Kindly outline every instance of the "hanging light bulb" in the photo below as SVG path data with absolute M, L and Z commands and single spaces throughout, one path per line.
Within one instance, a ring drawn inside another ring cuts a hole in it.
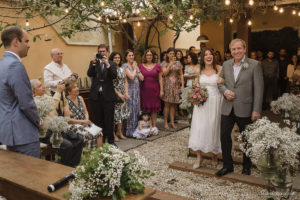
M 300 16 L 300 10 L 298 13 L 298 16 Z
M 108 17 L 106 20 L 107 23 L 110 23 L 110 21 Z
M 122 16 L 120 14 L 119 19 L 120 20 L 122 20 Z
M 140 27 L 141 25 L 140 21 L 139 23 L 138 21 L 137 26 Z
M 252 21 L 250 19 L 248 22 L 249 27 L 250 26 L 252 25 Z
M 27 28 L 28 26 L 29 28 L 29 24 L 30 25 L 28 20 L 27 19 L 25 24 Z
M 189 19 L 192 20 L 194 19 L 194 16 L 192 15 L 190 15 Z
M 146 17 L 145 16 L 141 19 L 146 20 Z
M 136 14 L 140 14 L 140 10 L 138 8 L 136 11 Z
M 100 15 L 97 19 L 100 21 L 101 19 L 102 21 L 102 17 Z
M 169 19 L 173 20 L 171 19 L 173 19 L 173 15 L 171 13 L 169 16 Z
M 125 19 L 123 19 L 123 23 L 126 23 L 128 21 Z
M 296 10 L 293 10 L 292 13 L 294 15 L 296 15 Z
M 101 1 L 100 5 L 103 6 L 105 5 L 105 2 L 103 1 Z
M 117 11 L 115 11 L 113 12 L 114 16 L 117 16 L 118 12 L 117 14 Z
M 65 10 L 65 13 L 69 13 L 69 9 L 67 7 Z
M 233 19 L 231 17 L 229 20 L 230 23 L 233 23 Z
M 249 0 L 249 4 L 250 6 L 254 5 L 254 0 Z
M 278 7 L 276 5 L 272 8 L 276 11 L 278 10 Z
M 280 13 L 283 13 L 284 11 L 283 7 L 282 9 L 281 7 L 279 10 Z
M 225 0 L 225 5 L 230 5 L 230 0 Z

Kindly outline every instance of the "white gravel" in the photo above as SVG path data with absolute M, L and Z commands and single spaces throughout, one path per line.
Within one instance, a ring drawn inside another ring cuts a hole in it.
M 193 164 L 196 158 L 191 157 L 187 157 L 188 151 L 188 145 L 189 129 L 187 128 L 166 137 L 161 138 L 131 150 L 129 152 L 136 150 L 146 157 L 149 163 L 150 170 L 155 173 L 155 176 L 147 180 L 146 181 L 146 186 L 162 191 L 200 200 L 217 200 L 221 199 L 228 200 L 233 200 L 248 199 L 250 200 L 267 199 L 267 190 L 261 188 L 240 183 L 235 183 L 215 178 L 207 177 L 202 175 L 170 169 L 168 165 L 174 161 L 178 161 Z M 241 165 L 235 165 L 235 173 L 241 173 Z M 300 193 L 295 193 L 291 196 L 295 199 L 300 199 Z M 259 176 L 257 169 L 252 169 L 252 175 Z M 210 160 L 204 160 L 204 164 L 211 168 Z M 218 169 L 222 168 L 222 163 L 219 161 Z

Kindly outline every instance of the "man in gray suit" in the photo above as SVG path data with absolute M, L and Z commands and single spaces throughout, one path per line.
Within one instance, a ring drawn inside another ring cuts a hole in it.
M 223 168 L 216 173 L 217 176 L 222 176 L 234 171 L 233 170 L 233 161 L 231 155 L 232 145 L 231 134 L 234 124 L 237 123 L 240 132 L 244 131 L 246 126 L 252 122 L 260 118 L 260 114 L 262 109 L 263 91 L 263 78 L 261 66 L 258 61 L 245 57 L 246 49 L 246 43 L 240 39 L 233 39 L 229 45 L 233 59 L 224 62 L 221 74 L 221 77 L 226 80 L 224 84 L 218 84 L 219 90 L 225 97 L 222 105 L 221 128 L 221 143 L 223 162 Z M 243 168 L 242 173 L 250 176 L 251 160 L 244 153 L 243 158 Z
M 1 35 L 1 39 L 5 49 L 3 57 L 0 61 L 0 142 L 7 146 L 7 149 L 13 151 L 40 158 L 40 147 L 38 135 L 38 129 L 44 124 L 38 115 L 38 111 L 34 101 L 30 83 L 26 70 L 20 59 L 27 56 L 27 53 L 30 47 L 29 44 L 28 34 L 23 30 L 16 26 L 10 26 L 3 31 Z

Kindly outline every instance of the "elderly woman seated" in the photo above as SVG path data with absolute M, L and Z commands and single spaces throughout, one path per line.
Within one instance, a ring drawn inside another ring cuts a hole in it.
M 85 146 L 92 148 L 97 147 L 101 147 L 102 145 L 102 133 L 101 131 L 96 134 L 97 135 L 92 134 L 85 129 L 85 127 L 89 126 L 93 123 L 89 120 L 89 115 L 84 101 L 82 97 L 80 96 L 79 95 L 79 89 L 76 82 L 75 81 L 70 79 L 66 81 L 66 91 L 65 89 L 67 103 L 65 107 L 64 108 L 64 115 L 65 117 L 69 117 L 69 123 L 72 124 L 71 129 L 78 133 L 79 133 L 84 136 Z
M 62 133 L 63 141 L 58 151 L 58 153 L 61 158 L 60 162 L 64 165 L 71 166 L 69 167 L 74 167 L 79 164 L 81 158 L 83 147 L 83 138 L 70 130 L 67 131 Z M 53 97 L 54 103 L 54 107 L 53 111 L 48 115 L 50 116 L 58 116 L 58 114 L 57 110 L 60 110 L 60 101 L 62 93 L 66 87 L 62 84 L 58 84 L 57 87 L 57 91 L 54 95 Z M 42 96 L 46 94 L 45 88 L 43 84 L 37 79 L 30 80 L 31 84 L 32 90 L 34 97 L 38 96 Z M 46 134 L 45 138 L 40 138 L 40 141 L 47 144 L 50 144 L 50 138 L 52 134 L 52 133 L 49 129 Z

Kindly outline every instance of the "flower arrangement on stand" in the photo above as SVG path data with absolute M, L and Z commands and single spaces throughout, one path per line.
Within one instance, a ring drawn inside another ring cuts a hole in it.
M 240 146 L 241 150 L 248 156 L 251 158 L 252 162 L 256 164 L 258 168 L 262 173 L 265 178 L 276 187 L 285 188 L 290 188 L 292 185 L 292 179 L 287 177 L 292 177 L 296 175 L 296 170 L 297 172 L 299 162 L 297 158 L 297 154 L 300 150 L 300 136 L 297 135 L 294 128 L 287 128 L 289 127 L 280 128 L 278 123 L 271 122 L 267 117 L 262 117 L 264 118 L 258 120 L 254 123 L 247 126 L 244 132 L 242 132 L 238 139 L 242 142 Z
M 68 120 L 64 117 L 56 116 L 52 116 L 54 117 L 47 117 L 45 120 L 44 128 L 47 130 L 53 131 L 52 132 L 52 134 L 50 138 L 50 142 L 52 143 L 52 147 L 55 148 L 59 148 L 61 144 L 63 141 L 62 132 L 66 132 L 68 129 Z
M 44 96 L 37 96 L 34 98 L 36 106 L 37 106 L 38 111 L 40 118 L 42 118 L 45 122 L 45 119 L 54 108 L 54 102 L 53 98 L 47 95 L 42 95 Z M 44 138 L 46 135 L 47 130 L 44 126 L 44 128 L 39 130 L 39 138 Z
M 146 168 L 148 164 L 144 157 L 137 152 L 130 155 L 109 144 L 104 144 L 102 148 L 92 150 L 84 155 L 79 166 L 76 167 L 75 172 L 75 179 L 70 183 L 69 192 L 70 192 L 67 196 L 70 200 L 93 199 L 98 199 L 102 197 L 112 197 L 113 200 L 118 200 L 125 197 L 127 193 L 143 193 L 144 189 L 144 184 L 143 179 L 150 178 L 148 177 L 155 175 Z

